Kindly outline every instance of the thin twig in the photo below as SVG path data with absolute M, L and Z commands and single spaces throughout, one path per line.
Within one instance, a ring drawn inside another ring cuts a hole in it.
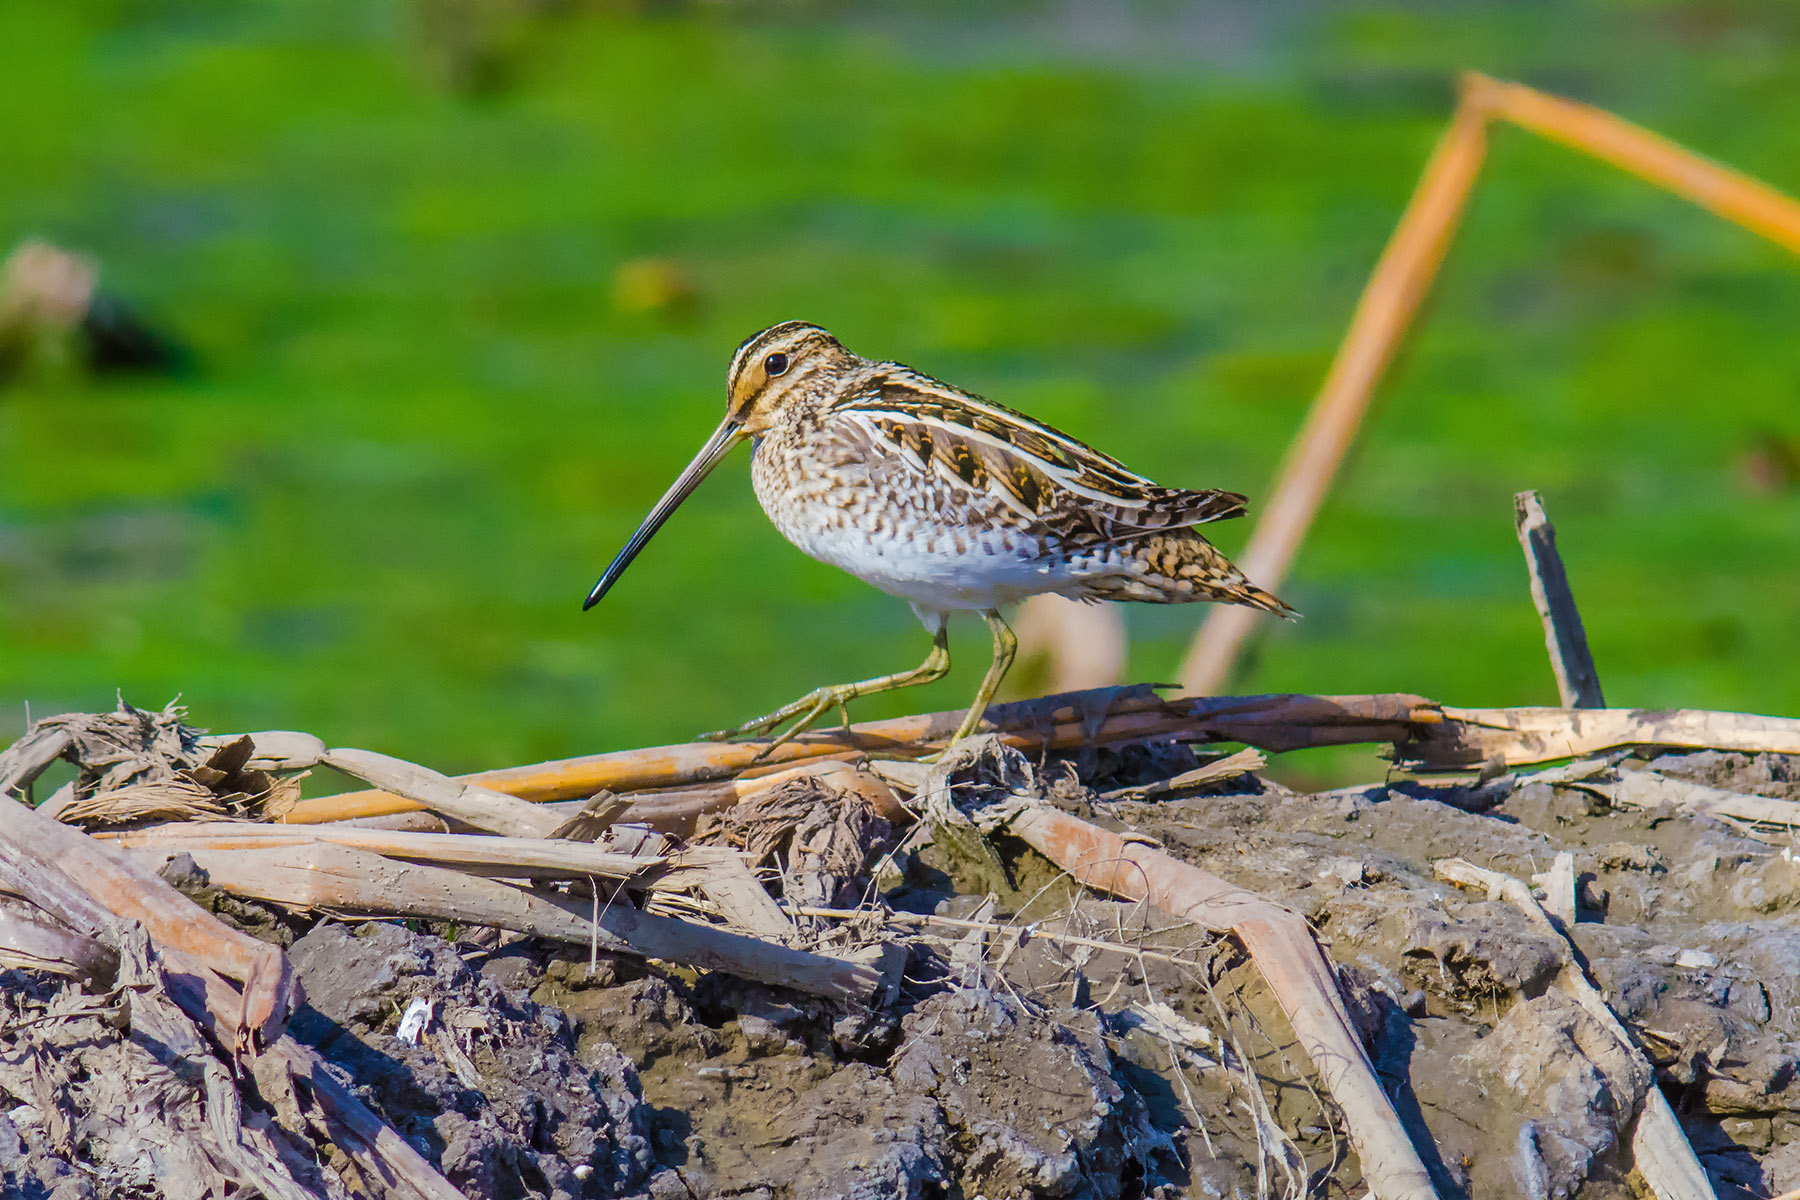
M 1044 940 L 1151 959 L 1181 966 L 1198 965 L 1178 956 L 1083 936 L 1037 929 L 1035 925 L 1020 926 L 1011 921 L 980 921 L 884 909 L 843 909 L 798 905 L 790 910 L 799 915 L 831 919 L 850 920 L 866 917 L 875 911 L 881 920 L 903 925 L 944 927 L 968 931 L 978 930 L 988 933 L 1016 932 L 1023 940 Z

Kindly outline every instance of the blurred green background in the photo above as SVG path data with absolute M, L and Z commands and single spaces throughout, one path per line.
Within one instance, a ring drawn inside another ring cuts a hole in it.
M 863 354 L 901 359 L 1084 436 L 1162 482 L 1263 493 L 1451 105 L 1457 71 L 1478 68 L 1602 105 L 1785 189 L 1800 192 L 1800 7 L 1787 0 L 1637 0 L 1488 4 L 1204 4 L 645 6 L 476 3 L 114 3 L 0 4 L 0 249 L 37 235 L 95 257 L 103 285 L 188 348 L 183 371 L 94 377 L 41 358 L 0 389 L 0 740 L 35 714 L 185 698 L 197 723 L 219 730 L 290 726 L 456 771 L 667 740 L 742 720 L 818 684 L 912 665 L 927 645 L 905 606 L 792 550 L 756 508 L 742 455 L 699 491 L 600 608 L 579 612 L 586 588 L 720 416 L 729 353 L 747 333 L 791 316 L 822 322 Z M 1553 701 L 1554 691 L 1510 519 L 1515 489 L 1543 489 L 1612 703 L 1800 711 L 1800 262 L 1774 246 L 1572 153 L 1504 128 L 1444 277 L 1284 591 L 1307 618 L 1264 641 L 1236 684 L 1241 690 L 1411 691 L 1478 706 Z M 1135 676 L 1170 677 L 1202 609 L 1130 609 Z M 988 656 L 983 631 L 953 626 L 958 671 L 928 692 L 864 702 L 861 716 L 964 705 Z

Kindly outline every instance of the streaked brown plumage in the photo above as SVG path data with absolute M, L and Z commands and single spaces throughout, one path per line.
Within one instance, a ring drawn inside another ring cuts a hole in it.
M 915 671 L 822 689 L 722 736 L 767 732 L 793 719 L 781 741 L 856 695 L 938 679 L 948 670 L 946 615 L 961 610 L 982 612 L 994 636 L 995 660 L 957 737 L 973 732 L 1011 660 L 1014 642 L 997 608 L 1046 591 L 1078 599 L 1180 603 L 1203 600 L 1237 603 L 1292 617 L 1289 606 L 1250 582 L 1195 526 L 1243 514 L 1246 498 L 1230 491 L 1165 488 L 1048 425 L 895 363 L 861 359 L 816 325 L 789 321 L 758 333 L 740 346 L 729 369 L 727 418 L 596 584 L 586 604 L 597 602 L 671 512 L 738 441 L 754 437 L 753 481 L 759 500 L 777 528 L 800 549 L 907 600 L 934 635 L 933 654 Z

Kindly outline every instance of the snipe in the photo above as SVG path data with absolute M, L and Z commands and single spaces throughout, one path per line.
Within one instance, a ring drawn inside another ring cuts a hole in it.
M 1229 602 L 1292 616 L 1291 607 L 1253 584 L 1195 528 L 1244 513 L 1245 497 L 1229 491 L 1164 488 L 1054 428 L 898 364 L 862 359 L 817 325 L 795 321 L 772 326 L 742 343 L 730 364 L 726 418 L 624 546 L 588 595 L 584 609 L 596 604 L 677 507 L 739 442 L 754 438 L 753 481 L 758 500 L 779 531 L 804 552 L 908 601 L 934 638 L 928 658 L 914 670 L 823 688 L 713 738 L 768 734 L 791 719 L 777 746 L 852 698 L 940 679 L 948 671 L 947 618 L 952 611 L 980 612 L 993 635 L 993 661 L 955 737 L 973 733 L 1013 659 L 1017 642 L 998 609 L 1039 593 L 1052 592 L 1084 601 Z

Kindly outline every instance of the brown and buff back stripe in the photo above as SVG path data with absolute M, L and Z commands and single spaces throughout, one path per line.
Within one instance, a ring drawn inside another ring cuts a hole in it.
M 1247 501 L 1241 494 L 1220 490 L 1191 490 L 1162 487 L 1107 456 L 1035 420 L 906 369 L 885 364 L 880 373 L 834 407 L 836 415 L 864 421 L 892 445 L 906 451 L 920 469 L 938 471 L 976 490 L 987 490 L 1027 521 L 1039 518 L 1051 524 L 1059 537 L 1096 544 L 1139 531 L 1180 528 L 1242 515 Z

